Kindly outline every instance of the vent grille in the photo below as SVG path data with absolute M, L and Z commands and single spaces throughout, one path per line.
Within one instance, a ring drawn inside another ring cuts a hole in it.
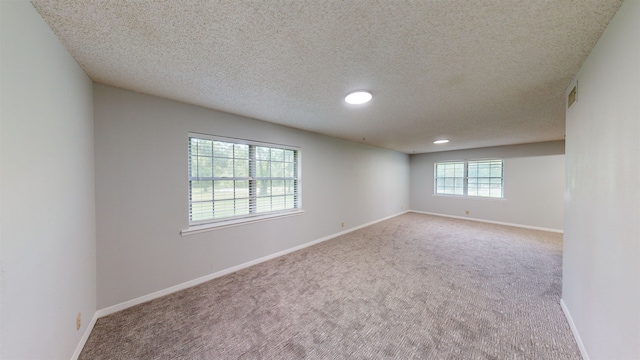
M 577 100 L 577 88 L 578 84 L 576 82 L 576 84 L 571 90 L 568 95 L 567 102 L 567 108 L 570 108 Z

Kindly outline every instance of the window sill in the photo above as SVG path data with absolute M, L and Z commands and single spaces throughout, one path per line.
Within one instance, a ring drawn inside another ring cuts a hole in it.
M 433 197 L 451 198 L 455 199 L 468 200 L 480 200 L 498 202 L 505 202 L 508 200 L 505 198 L 494 198 L 490 197 L 474 196 L 459 195 L 447 194 L 432 194 Z
M 305 210 L 300 209 L 293 211 L 289 211 L 281 213 L 272 214 L 258 215 L 252 217 L 228 220 L 190 226 L 186 229 L 183 230 L 179 233 L 183 236 L 191 235 L 221 229 L 243 225 L 260 222 L 281 218 L 296 216 L 304 214 Z

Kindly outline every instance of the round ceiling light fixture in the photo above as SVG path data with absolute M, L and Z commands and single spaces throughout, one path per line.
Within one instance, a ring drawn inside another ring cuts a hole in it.
M 357 90 L 359 91 L 354 91 L 350 93 L 345 96 L 345 101 L 349 104 L 358 105 L 363 104 L 369 102 L 372 98 L 372 93 L 368 91 L 362 90 Z
M 450 141 L 447 139 L 443 139 L 441 140 L 437 140 L 432 143 L 436 144 L 442 144 L 447 143 Z

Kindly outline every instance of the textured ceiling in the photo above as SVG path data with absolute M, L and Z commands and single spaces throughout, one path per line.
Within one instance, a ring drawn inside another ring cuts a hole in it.
M 123 88 L 408 153 L 415 153 L 555 140 L 564 138 L 565 90 L 620 5 L 622 0 L 505 0 L 339 1 L 281 1 L 35 0 L 31 2 L 92 80 Z M 367 105 L 354 106 L 344 103 L 343 96 L 353 89 L 369 89 L 375 96 Z M 450 144 L 433 145 L 434 139 L 449 138 Z

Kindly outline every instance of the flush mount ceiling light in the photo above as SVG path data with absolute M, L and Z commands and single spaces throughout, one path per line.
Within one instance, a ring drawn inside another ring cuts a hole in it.
M 441 139 L 443 140 L 437 140 L 432 143 L 437 144 L 442 144 L 447 143 L 450 141 L 446 139 Z
M 345 101 L 349 104 L 357 105 L 362 104 L 369 102 L 372 98 L 372 93 L 368 91 L 358 90 L 360 91 L 355 91 L 350 93 L 345 96 Z

